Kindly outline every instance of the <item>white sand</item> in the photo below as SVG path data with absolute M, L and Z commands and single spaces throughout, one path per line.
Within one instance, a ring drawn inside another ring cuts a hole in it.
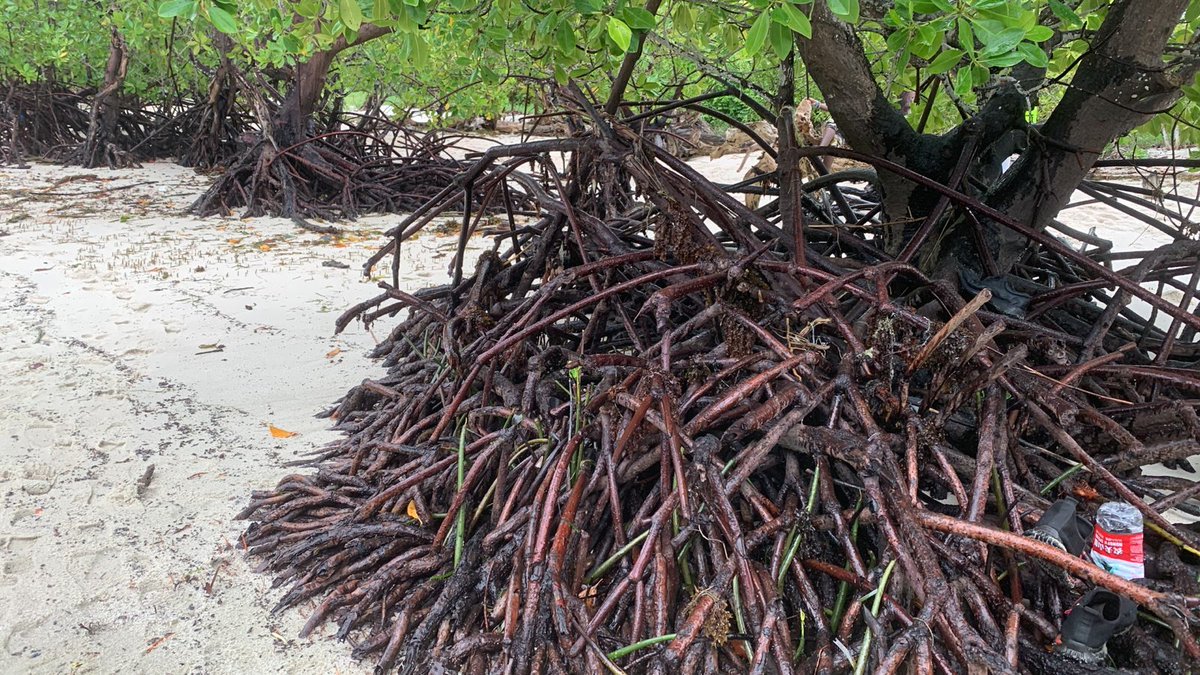
M 358 270 L 396 217 L 372 217 L 344 225 L 352 235 L 343 247 L 279 219 L 197 219 L 181 213 L 209 181 L 171 163 L 153 163 L 143 169 L 115 172 L 44 166 L 23 170 L 0 167 L 0 233 L 0 298 L 0 672 L 247 673 L 367 673 L 326 630 L 307 640 L 296 639 L 305 612 L 267 613 L 278 597 L 265 575 L 252 573 L 236 541 L 245 524 L 231 520 L 254 489 L 267 488 L 289 471 L 282 465 L 336 437 L 312 416 L 364 377 L 378 375 L 381 368 L 361 356 L 375 341 L 357 325 L 333 338 L 333 320 L 343 309 L 377 292 Z M 414 289 L 442 280 L 454 241 L 426 236 L 406 247 L 405 286 Z M 1073 224 L 1118 236 L 1122 247 L 1150 248 L 1166 238 L 1123 217 L 1090 207 L 1066 212 Z M 695 162 L 704 175 L 734 181 L 742 156 Z M 269 435 L 269 423 L 299 435 L 281 440 Z M 152 464 L 156 468 L 148 487 L 139 492 L 138 481 Z M 326 259 L 344 262 L 350 269 L 321 266 Z M 55 185 L 64 177 L 90 177 Z
M 253 489 L 268 488 L 288 471 L 280 465 L 336 437 L 314 414 L 379 367 L 361 356 L 375 341 L 357 325 L 333 338 L 333 321 L 345 308 L 379 291 L 358 270 L 396 217 L 366 218 L 346 226 L 353 235 L 343 247 L 281 219 L 199 219 L 179 214 L 208 181 L 174 164 L 156 163 L 139 170 L 115 172 L 36 166 L 31 170 L 0 169 L 0 232 L 0 244 L 0 672 L 313 672 L 366 672 L 348 658 L 349 648 L 328 639 L 296 640 L 302 613 L 267 614 L 274 601 L 266 576 L 251 573 L 236 541 L 245 523 L 230 521 Z M 407 288 L 414 290 L 442 279 L 454 240 L 425 237 L 405 246 Z M 79 197 L 20 196 L 43 188 L 56 193 L 91 192 Z M 150 464 L 156 467 L 149 487 L 139 494 L 137 484 Z M 271 438 L 268 423 L 299 435 L 284 439 Z M 49 187 L 63 177 L 89 175 L 97 177 Z M 349 264 L 349 270 L 322 266 L 327 259 Z

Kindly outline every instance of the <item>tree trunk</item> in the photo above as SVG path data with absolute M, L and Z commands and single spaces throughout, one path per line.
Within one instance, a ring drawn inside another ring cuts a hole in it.
M 105 70 L 104 85 L 93 98 L 87 135 L 75 158 L 82 167 L 89 168 L 105 165 L 115 168 L 124 163 L 115 144 L 115 134 L 117 119 L 120 110 L 119 93 L 125 79 L 128 65 L 128 49 L 122 36 L 115 26 L 111 29 L 110 50 Z
M 1189 0 L 1162 0 L 1158 2 L 1122 0 L 1113 4 L 1063 98 L 1039 132 L 1032 137 L 1028 148 L 987 198 L 990 205 L 1039 230 L 1045 228 L 1071 199 L 1071 195 L 1109 144 L 1175 103 L 1181 95 L 1181 88 L 1193 79 L 1196 67 L 1193 63 L 1173 68 L 1163 63 L 1162 54 L 1174 28 Z M 985 234 L 990 249 L 996 252 L 997 269 L 1007 272 L 1022 256 L 1029 242 L 1017 233 L 990 224 Z M 954 249 L 961 250 L 965 242 L 958 236 Z
M 975 135 L 975 147 L 985 148 L 1023 120 L 1024 98 L 1011 87 L 1000 88 L 970 122 L 940 136 L 915 132 L 901 113 L 892 106 L 876 82 L 862 44 L 853 28 L 835 17 L 824 2 L 813 4 L 811 39 L 797 39 L 797 48 L 809 73 L 825 98 L 825 102 L 838 127 L 852 148 L 898 163 L 940 182 L 947 181 L 970 136 Z M 885 172 L 879 178 L 884 190 L 884 212 L 888 221 L 900 223 L 926 215 L 938 200 L 932 193 L 915 189 L 911 183 Z M 903 225 L 898 225 L 887 235 L 886 250 L 894 256 L 903 244 Z
M 1072 80 L 1069 90 L 1020 159 L 988 193 L 987 202 L 1017 219 L 1043 229 L 1058 213 L 1107 145 L 1176 101 L 1197 70 L 1196 61 L 1170 68 L 1161 61 L 1165 46 L 1188 0 L 1139 1 L 1115 0 Z M 1023 126 L 1024 97 L 1012 86 L 1000 87 L 971 120 L 941 136 L 917 133 L 891 105 L 877 85 L 861 43 L 852 27 L 833 16 L 824 2 L 813 3 L 811 39 L 797 39 L 797 48 L 843 134 L 854 149 L 893 161 L 945 183 L 969 139 L 979 154 Z M 981 273 L 986 269 L 971 224 L 957 221 L 943 239 L 926 249 L 926 268 L 950 279 L 962 265 Z M 886 218 L 892 222 L 926 216 L 937 199 L 886 173 L 881 176 Z M 986 247 L 996 257 L 993 272 L 1005 273 L 1019 260 L 1029 242 L 1019 234 L 987 222 Z M 904 232 L 888 232 L 887 251 L 896 254 Z
M 355 41 L 351 42 L 340 36 L 327 51 L 316 52 L 306 61 L 296 65 L 287 93 L 275 117 L 274 131 L 276 142 L 282 146 L 298 142 L 309 135 L 308 126 L 320 100 L 331 67 L 337 55 L 349 48 L 388 34 L 392 29 L 364 23 L 360 28 Z
M 276 113 L 274 123 L 274 133 L 276 141 L 281 147 L 295 143 L 309 135 L 309 124 L 320 100 L 330 68 L 336 52 L 331 51 L 315 52 L 309 59 L 296 65 L 287 93 L 279 109 Z
M 246 129 L 245 121 L 238 115 L 236 66 L 227 55 L 234 45 L 229 37 L 214 30 L 212 34 L 213 43 L 220 55 L 220 63 L 210 80 L 207 97 L 187 114 L 196 116 L 194 121 L 188 120 L 182 123 L 180 132 L 188 139 L 186 148 L 179 157 L 179 164 L 190 167 L 209 168 L 223 164 L 235 154 L 241 135 Z
M 6 100 L 0 101 L 0 165 L 9 165 L 24 167 L 20 145 L 20 135 L 21 127 L 19 113 L 10 103 L 14 86 L 11 82 Z
M 243 90 L 248 96 L 262 130 L 262 139 L 233 161 L 219 180 L 192 204 L 191 211 L 203 215 L 228 212 L 232 206 L 246 206 L 246 216 L 262 215 L 268 212 L 285 217 L 301 215 L 302 207 L 298 197 L 298 179 L 316 184 L 334 183 L 339 190 L 344 188 L 344 168 L 330 166 L 324 157 L 305 141 L 315 136 L 310 125 L 320 103 L 330 69 L 337 55 L 349 48 L 387 34 L 392 29 L 364 23 L 352 42 L 340 37 L 325 51 L 316 52 L 307 60 L 294 66 L 282 103 L 273 108 L 242 80 Z M 352 207 L 344 207 L 344 215 L 354 216 Z M 300 162 L 291 164 L 294 157 L 300 157 Z M 280 156 L 285 149 L 288 155 Z

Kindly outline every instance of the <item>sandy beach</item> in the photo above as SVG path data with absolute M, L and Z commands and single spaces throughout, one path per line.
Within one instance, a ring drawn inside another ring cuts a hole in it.
M 299 613 L 268 614 L 273 602 L 267 578 L 252 573 L 236 544 L 243 524 L 231 520 L 253 489 L 270 486 L 287 472 L 283 465 L 336 437 L 313 415 L 378 368 L 362 356 L 375 342 L 359 325 L 334 338 L 333 321 L 342 310 L 375 291 L 359 270 L 395 217 L 376 217 L 343 224 L 347 236 L 336 238 L 304 232 L 285 219 L 200 219 L 179 215 L 208 181 L 181 167 L 162 163 L 131 171 L 82 170 L 40 165 L 30 170 L 0 169 L 0 231 L 0 328 L 0 639 L 0 672 L 293 673 L 366 672 L 349 659 L 347 647 L 319 637 L 301 645 L 295 638 L 303 619 Z M 405 282 L 412 291 L 442 278 L 453 239 L 422 237 L 409 246 Z
M 368 217 L 342 224 L 342 237 L 307 233 L 285 219 L 194 218 L 183 212 L 210 180 L 172 163 L 151 163 L 138 170 L 110 171 L 35 165 L 27 170 L 0 166 L 0 673 L 366 673 L 370 668 L 349 658 L 350 647 L 334 640 L 328 627 L 307 640 L 296 639 L 305 611 L 269 613 L 278 596 L 266 576 L 255 574 L 237 543 L 243 524 L 232 520 L 254 489 L 269 487 L 290 470 L 284 466 L 336 437 L 316 415 L 356 382 L 381 372 L 365 355 L 375 338 L 356 324 L 335 338 L 334 319 L 346 308 L 377 292 L 359 270 L 397 216 Z M 1165 235 L 1103 207 L 1085 206 L 1063 214 L 1071 226 L 1112 238 L 1120 249 L 1149 249 L 1169 241 Z M 443 280 L 456 239 L 426 234 L 404 247 L 403 288 L 411 291 Z M 741 156 L 692 162 L 706 176 L 728 179 L 740 175 Z

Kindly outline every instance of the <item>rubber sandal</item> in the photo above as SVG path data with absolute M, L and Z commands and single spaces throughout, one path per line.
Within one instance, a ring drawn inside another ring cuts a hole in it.
M 1077 512 L 1078 503 L 1073 499 L 1065 498 L 1056 501 L 1047 509 L 1034 527 L 1025 533 L 1029 537 L 1060 549 L 1075 557 L 1081 557 L 1090 543 L 1093 525 Z
M 1133 601 L 1104 589 L 1094 588 L 1082 597 L 1070 611 L 1062 625 L 1057 651 L 1086 662 L 1094 663 L 1102 660 L 1107 642 L 1112 636 L 1122 633 L 1136 622 L 1137 606 Z

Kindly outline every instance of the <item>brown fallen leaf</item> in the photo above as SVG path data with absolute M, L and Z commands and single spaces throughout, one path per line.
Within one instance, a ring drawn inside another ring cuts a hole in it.
M 272 248 L 267 244 L 261 244 L 258 248 L 260 249 L 258 250 L 265 252 L 270 250 Z
M 335 357 L 343 351 L 339 348 L 335 348 L 326 354 L 326 358 L 331 359 Z
M 406 514 L 412 519 L 418 522 L 423 527 L 424 523 L 419 514 L 415 500 L 410 500 L 406 509 Z
M 298 435 L 298 433 L 285 430 L 277 427 L 273 425 L 269 425 L 269 431 L 272 437 L 277 438 L 290 438 Z

